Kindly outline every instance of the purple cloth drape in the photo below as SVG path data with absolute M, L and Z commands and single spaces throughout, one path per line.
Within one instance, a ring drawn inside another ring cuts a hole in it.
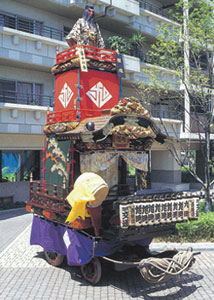
M 70 266 L 87 264 L 93 257 L 93 241 L 91 238 L 63 226 L 59 224 L 54 224 L 53 222 L 42 219 L 38 217 L 34 216 L 31 230 L 30 245 L 39 245 L 45 249 L 45 251 L 55 252 L 67 256 L 67 262 Z M 94 256 L 104 256 L 112 254 L 119 250 L 124 244 L 120 242 L 106 241 L 102 239 L 95 243 Z M 147 245 L 151 242 L 149 238 L 148 240 L 143 240 L 143 245 Z
M 31 230 L 30 245 L 39 245 L 43 247 L 46 251 L 55 252 L 59 254 L 66 255 L 67 253 L 67 249 L 64 241 L 63 238 L 66 228 L 60 225 L 56 225 L 53 223 L 40 218 L 34 216 Z

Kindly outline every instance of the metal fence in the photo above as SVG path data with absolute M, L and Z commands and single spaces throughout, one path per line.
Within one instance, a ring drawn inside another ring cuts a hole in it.
M 172 107 L 165 105 L 164 106 L 160 104 L 155 104 L 157 105 L 152 105 L 150 108 L 151 115 L 154 117 L 164 119 L 170 119 L 179 120 L 183 120 L 184 116 L 184 112 L 175 108 L 173 109 Z
M 166 11 L 155 5 L 147 2 L 143 0 L 136 0 L 139 2 L 140 6 L 140 8 L 147 10 L 148 10 L 154 13 L 162 16 L 168 19 L 175 20 L 175 18 Z
M 0 26 L 8 27 L 9 28 L 16 29 L 20 31 L 26 32 L 42 36 L 53 39 L 58 39 L 56 40 L 64 41 L 67 33 L 61 30 L 56 29 L 48 26 L 44 26 L 41 22 L 35 20 L 31 20 L 26 18 L 15 16 L 11 16 L 6 14 L 0 13 Z
M 175 66 L 170 61 L 166 59 L 163 61 L 164 60 L 159 58 L 161 57 L 156 57 L 148 54 L 141 50 L 136 50 L 138 51 L 134 51 L 130 54 L 136 57 L 140 58 L 141 61 L 145 63 L 150 63 L 148 64 L 156 65 L 167 68 L 171 69 L 175 69 Z
M 52 96 L 42 95 L 28 93 L 18 92 L 10 90 L 0 90 L 0 102 L 7 103 L 23 104 L 30 105 L 49 106 L 53 106 L 54 104 L 54 100 Z

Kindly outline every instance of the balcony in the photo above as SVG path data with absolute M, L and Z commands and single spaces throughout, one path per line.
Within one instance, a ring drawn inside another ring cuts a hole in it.
M 26 147 L 34 147 L 35 145 L 40 148 L 42 144 L 42 136 L 43 132 L 42 128 L 46 122 L 46 116 L 49 109 L 47 106 L 29 105 L 20 104 L 12 103 L 0 103 L 0 126 L 1 144 L 3 149 L 9 145 L 10 145 L 11 149 L 15 147 L 22 149 Z M 16 135 L 18 134 L 19 136 L 24 135 L 25 137 L 19 139 Z M 34 138 L 30 135 L 40 135 L 38 138 Z M 14 138 L 10 135 L 7 134 L 14 134 Z M 29 138 L 26 137 L 26 135 L 29 135 Z M 3 132 L 5 135 L 1 135 Z
M 55 39 L 61 41 L 65 41 L 65 36 L 67 33 L 61 30 L 56 29 L 48 26 L 44 26 L 41 22 L 34 20 L 28 19 L 23 17 L 19 17 L 14 15 L 9 15 L 1 13 L 0 14 L 0 27 L 5 27 L 18 30 L 24 32 L 30 33 L 38 35 L 52 39 Z
M 143 0 L 122 0 L 124 1 L 118 0 L 112 0 L 112 2 L 109 0 L 96 0 L 96 4 L 98 4 L 98 7 L 107 6 L 112 5 L 112 9 L 116 8 L 122 10 L 130 15 L 130 14 L 139 16 L 139 8 L 145 10 L 147 10 L 153 13 L 161 16 L 168 19 L 173 20 L 174 20 L 172 16 L 165 10 L 155 5 Z M 62 5 L 68 6 L 74 4 L 72 5 L 84 6 L 84 2 L 79 0 L 52 0 L 52 1 Z M 87 2 L 91 2 L 88 4 L 94 4 L 94 1 L 90 0 Z
M 153 13 L 161 16 L 168 19 L 175 21 L 175 20 L 172 15 L 171 15 L 166 11 L 165 11 L 161 8 L 153 4 L 147 2 L 143 0 L 137 0 L 135 1 L 139 2 L 140 8 L 144 10 L 147 10 Z
M 118 0 L 95 0 L 97 1 L 92 0 L 88 0 L 87 3 L 95 6 L 95 11 L 99 11 L 100 10 L 103 14 L 105 7 L 110 7 L 110 11 L 112 11 L 114 15 L 115 12 L 113 12 L 115 8 L 121 11 L 127 15 L 139 15 L 139 5 L 137 1 L 135 0 L 122 0 L 124 1 Z M 70 5 L 76 5 L 82 7 L 84 7 L 86 1 L 78 0 L 68 0 L 69 3 L 70 1 Z M 53 1 L 63 5 L 68 5 L 68 3 L 63 0 L 51 0 Z
M 130 30 L 135 29 L 133 30 L 139 31 L 139 30 L 153 36 L 157 36 L 156 26 L 160 24 L 161 21 L 165 22 L 172 23 L 173 17 L 165 10 L 157 6 L 143 0 L 111 0 L 88 0 L 88 4 L 94 5 L 97 17 L 97 19 L 101 26 L 107 30 L 111 31 L 113 27 L 115 31 L 120 31 L 119 27 L 123 26 L 123 31 L 125 30 L 130 33 Z M 86 1 L 80 0 L 70 0 L 70 5 L 61 0 L 50 0 L 63 6 L 68 10 L 74 6 L 83 9 Z M 104 16 L 105 12 L 107 16 L 104 23 L 104 18 L 99 18 L 100 16 Z M 129 25 L 124 27 L 124 23 L 125 24 Z M 108 8 L 106 12 L 107 6 Z M 118 28 L 117 23 L 119 26 Z
M 169 59 L 168 61 L 164 60 L 164 61 L 159 58 L 160 57 L 155 57 L 148 54 L 143 51 L 139 50 L 135 51 L 133 51 L 132 50 L 131 55 L 135 57 L 140 58 L 140 61 L 146 63 L 154 65 L 157 65 L 161 67 L 168 68 L 172 70 L 174 69 L 174 67 L 172 63 L 170 63 Z
M 9 90 L 0 90 L 0 102 L 3 103 L 12 103 L 16 104 L 33 105 L 44 106 L 48 106 L 52 107 L 54 104 L 54 100 L 52 96 L 42 95 L 27 93 L 20 92 Z
M 7 64 L 9 66 L 15 67 L 21 63 L 24 68 L 24 64 L 28 69 L 33 69 L 46 72 L 50 72 L 50 68 L 55 64 L 55 59 L 57 50 L 60 51 L 64 50 L 68 48 L 65 42 L 52 39 L 29 33 L 6 27 L 0 28 L 0 59 L 3 59 Z
M 150 112 L 151 112 L 152 117 L 162 119 L 167 119 L 180 120 L 182 121 L 184 117 L 184 112 L 180 110 L 180 111 L 175 108 L 173 108 L 167 105 L 163 105 L 159 103 L 156 104 L 151 106 Z

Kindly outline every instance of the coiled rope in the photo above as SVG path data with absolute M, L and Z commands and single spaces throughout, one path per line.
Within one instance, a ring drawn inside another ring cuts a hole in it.
M 180 251 L 173 256 L 173 258 L 163 258 L 151 257 L 143 259 L 139 262 L 131 262 L 119 261 L 106 257 L 102 257 L 106 260 L 119 264 L 127 265 L 132 266 L 137 266 L 139 269 L 141 274 L 146 281 L 150 283 L 154 283 L 163 282 L 168 280 L 176 276 L 178 279 L 184 271 L 188 271 L 189 269 L 195 261 L 194 255 L 200 254 L 200 252 L 196 253 L 192 253 L 192 248 L 189 248 L 185 251 Z
M 170 279 L 175 276 L 179 277 L 183 272 L 188 270 L 194 262 L 195 260 L 194 255 L 191 248 L 190 248 L 185 251 L 180 251 L 171 258 L 159 258 L 151 257 L 146 259 L 142 259 L 139 264 L 139 269 L 141 274 L 146 281 L 150 283 L 154 283 L 166 281 Z

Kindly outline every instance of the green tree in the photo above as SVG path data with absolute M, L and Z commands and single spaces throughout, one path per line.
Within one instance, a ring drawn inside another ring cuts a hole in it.
M 168 143 L 168 148 L 179 165 L 187 169 L 198 182 L 200 182 L 205 192 L 205 196 L 207 205 L 207 211 L 211 209 L 210 189 L 214 181 L 211 180 L 210 171 L 213 166 L 210 154 L 212 139 L 213 116 L 214 84 L 214 20 L 213 16 L 214 6 L 213 2 L 205 0 L 180 0 L 175 5 L 171 12 L 177 21 L 173 24 L 166 24 L 160 27 L 158 37 L 155 43 L 151 48 L 150 55 L 155 61 L 159 61 L 159 66 L 173 70 L 172 73 L 177 78 L 173 84 L 170 80 L 163 79 L 160 68 L 155 66 L 145 71 L 150 78 L 150 84 L 140 84 L 140 91 L 144 99 L 150 100 L 150 107 L 154 107 L 156 99 L 165 99 L 165 105 L 173 107 L 176 111 L 182 115 L 184 122 L 184 131 L 190 136 L 189 141 L 182 144 L 177 136 L 181 151 L 186 154 L 181 157 L 177 150 L 174 142 Z M 196 171 L 196 164 L 189 155 L 191 147 L 191 134 L 194 130 L 204 159 L 204 177 L 199 177 Z M 161 119 L 161 125 L 169 137 L 169 132 Z M 188 159 L 189 167 L 184 164 Z M 176 132 L 173 128 L 175 135 L 176 137 Z
M 125 54 L 130 54 L 130 47 L 129 42 L 124 39 L 123 37 L 119 36 L 112 36 L 107 39 L 107 47 L 108 47 L 113 50 L 118 50 L 120 53 Z

